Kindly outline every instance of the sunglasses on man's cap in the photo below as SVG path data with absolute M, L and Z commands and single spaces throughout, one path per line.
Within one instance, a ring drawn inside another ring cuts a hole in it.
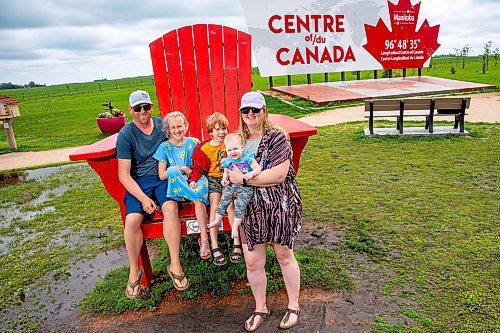
M 132 108 L 134 112 L 138 113 L 141 112 L 142 109 L 144 109 L 144 111 L 148 111 L 151 110 L 152 106 L 152 104 L 139 104 L 141 105 L 137 105 Z
M 251 110 L 252 112 L 252 113 L 256 114 L 261 112 L 262 108 L 250 107 L 245 107 L 239 110 L 243 114 L 248 114 Z

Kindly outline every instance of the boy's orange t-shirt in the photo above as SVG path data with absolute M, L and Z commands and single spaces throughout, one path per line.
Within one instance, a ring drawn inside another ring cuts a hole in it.
M 203 151 L 211 161 L 210 168 L 207 175 L 208 176 L 216 178 L 222 178 L 223 172 L 221 165 L 221 160 L 226 157 L 225 147 L 224 143 L 217 146 L 212 146 L 209 141 L 201 147 L 201 151 Z

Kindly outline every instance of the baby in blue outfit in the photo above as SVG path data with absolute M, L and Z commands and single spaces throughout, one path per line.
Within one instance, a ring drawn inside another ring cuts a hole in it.
M 226 136 L 224 142 L 226 149 L 227 157 L 221 161 L 221 165 L 224 169 L 223 176 L 221 183 L 224 187 L 221 199 L 219 203 L 214 221 L 207 226 L 211 228 L 219 225 L 225 213 L 233 198 L 233 194 L 237 192 L 237 197 L 235 201 L 235 215 L 232 227 L 232 239 L 239 236 L 238 230 L 244 217 L 246 206 L 253 196 L 254 192 L 254 188 L 244 184 L 233 184 L 229 182 L 229 177 L 228 170 L 232 170 L 235 166 L 242 170 L 244 181 L 249 180 L 258 175 L 262 169 L 254 158 L 254 154 L 244 153 L 243 139 L 240 133 L 231 133 Z

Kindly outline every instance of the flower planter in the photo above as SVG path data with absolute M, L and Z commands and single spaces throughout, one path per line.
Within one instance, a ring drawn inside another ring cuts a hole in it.
M 108 118 L 96 118 L 98 126 L 102 133 L 107 134 L 114 134 L 119 132 L 121 128 L 125 126 L 126 122 L 126 118 L 124 114 L 123 116 Z

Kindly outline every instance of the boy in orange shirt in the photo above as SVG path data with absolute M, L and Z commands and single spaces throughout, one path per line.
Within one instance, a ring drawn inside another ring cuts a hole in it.
M 193 162 L 191 180 L 195 182 L 201 175 L 206 175 L 208 180 L 209 188 L 210 214 L 209 221 L 213 221 L 222 195 L 222 187 L 221 183 L 223 174 L 223 169 L 221 166 L 221 160 L 226 157 L 224 141 L 225 137 L 228 133 L 228 120 L 222 113 L 214 113 L 206 119 L 207 130 L 211 137 L 211 139 L 201 143 L 196 147 L 192 157 Z M 218 232 L 218 228 L 210 228 L 211 250 L 214 258 L 213 264 L 217 266 L 224 266 L 227 262 L 225 256 L 218 244 L 217 236 Z M 240 262 L 243 258 L 242 247 L 239 238 L 234 238 L 229 260 L 234 263 Z M 234 216 L 234 207 L 232 204 L 228 210 L 229 221 L 232 223 Z

